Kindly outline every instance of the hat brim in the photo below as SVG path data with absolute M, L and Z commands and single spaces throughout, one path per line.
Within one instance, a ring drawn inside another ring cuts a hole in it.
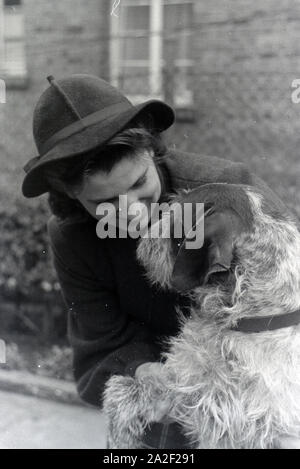
M 110 118 L 87 127 L 59 142 L 43 156 L 32 158 L 29 163 L 32 161 L 32 166 L 24 178 L 22 186 L 22 192 L 25 197 L 30 198 L 44 194 L 50 190 L 50 186 L 45 176 L 44 169 L 59 160 L 75 158 L 96 148 L 105 144 L 119 132 L 133 119 L 150 113 L 153 118 L 155 128 L 160 132 L 164 131 L 172 125 L 175 119 L 175 115 L 173 109 L 164 102 L 157 100 L 150 100 L 146 102 L 128 109 Z

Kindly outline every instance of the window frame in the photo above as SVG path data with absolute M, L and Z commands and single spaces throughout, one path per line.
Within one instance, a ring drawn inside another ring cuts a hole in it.
M 4 26 L 4 0 L 0 0 L 0 69 L 2 73 L 2 67 L 5 63 L 5 45 Z
M 139 66 L 149 65 L 149 73 L 150 95 L 125 94 L 134 104 L 149 99 L 164 99 L 163 92 L 163 77 L 166 64 L 163 58 L 163 47 L 164 39 L 162 34 L 164 18 L 163 19 L 164 0 L 126 0 L 126 7 L 142 5 L 140 6 L 150 6 L 150 25 L 149 32 L 150 36 L 149 43 L 149 60 L 141 61 L 143 60 L 126 60 L 126 64 Z M 120 62 L 119 47 L 119 42 L 122 37 L 120 33 L 120 28 L 121 24 L 119 16 L 116 11 L 116 15 L 111 14 L 110 29 L 110 48 L 109 52 L 110 62 L 110 80 L 113 85 L 119 87 Z M 195 64 L 194 59 L 183 58 L 185 59 L 175 59 L 175 66 L 187 66 L 193 68 Z M 184 3 L 191 4 L 195 9 L 195 0 L 168 0 L 168 4 L 181 5 Z M 192 99 L 183 107 L 189 108 L 193 107 L 193 90 L 190 90 Z M 110 0 L 111 12 L 113 7 L 114 1 Z M 125 65 L 123 60 L 122 65 Z M 174 106 L 176 109 L 176 102 Z
M 5 9 L 4 0 L 0 0 L 0 44 L 0 68 L 1 78 L 5 79 L 6 84 L 12 87 L 16 85 L 18 87 L 22 87 L 27 85 L 28 75 L 26 55 L 26 50 L 24 16 L 24 4 L 22 1 L 20 5 L 13 6 L 22 15 L 23 27 L 23 34 L 21 35 L 12 36 L 7 38 L 5 35 Z M 15 72 L 11 71 L 7 68 L 6 47 L 9 42 L 20 42 L 24 50 L 24 57 L 23 55 L 24 66 L 20 70 Z

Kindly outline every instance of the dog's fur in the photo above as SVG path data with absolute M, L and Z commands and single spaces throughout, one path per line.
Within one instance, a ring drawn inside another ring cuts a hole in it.
M 295 220 L 281 208 L 277 211 L 274 203 L 269 196 L 251 186 L 240 186 L 247 198 L 253 227 L 238 234 L 233 245 L 234 261 L 225 276 L 213 278 L 207 283 L 194 287 L 190 293 L 193 303 L 189 317 L 178 310 L 181 323 L 181 333 L 176 337 L 170 338 L 169 347 L 160 377 L 138 380 L 130 377 L 112 376 L 106 386 L 104 406 L 109 422 L 110 444 L 111 448 L 139 448 L 142 435 L 147 425 L 156 420 L 153 403 L 158 399 L 172 398 L 173 404 L 168 416 L 173 420 L 180 423 L 186 435 L 197 448 L 271 448 L 278 447 L 283 436 L 300 437 L 300 326 L 293 326 L 271 331 L 247 334 L 229 329 L 241 318 L 288 313 L 300 308 L 300 234 Z M 166 288 L 172 288 L 172 273 L 175 260 L 169 239 L 141 239 L 138 249 L 138 258 L 145 266 L 150 280 Z M 184 200 L 185 194 L 181 193 L 177 199 Z

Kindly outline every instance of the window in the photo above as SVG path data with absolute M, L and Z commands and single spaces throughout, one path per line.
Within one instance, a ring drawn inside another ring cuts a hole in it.
M 113 5 L 117 2 L 111 2 L 111 42 L 110 64 L 111 82 L 118 87 L 135 103 L 154 97 L 161 99 L 165 99 L 177 108 L 191 107 L 193 102 L 192 87 L 193 59 L 192 44 L 193 1 L 177 0 L 123 0 L 113 14 Z
M 21 0 L 0 0 L 0 70 L 1 76 L 8 78 L 12 77 L 23 78 L 26 74 L 25 50 L 24 35 L 24 29 L 23 6 Z

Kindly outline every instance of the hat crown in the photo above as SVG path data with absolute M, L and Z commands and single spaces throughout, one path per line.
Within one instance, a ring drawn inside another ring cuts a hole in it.
M 43 92 L 34 110 L 33 123 L 33 134 L 37 148 L 40 154 L 44 143 L 56 133 L 60 131 L 67 126 L 92 113 L 103 110 L 109 106 L 120 103 L 128 103 L 128 108 L 132 107 L 130 101 L 117 89 L 104 80 L 94 76 L 83 74 L 77 74 L 63 79 L 55 80 L 56 86 L 52 85 Z

